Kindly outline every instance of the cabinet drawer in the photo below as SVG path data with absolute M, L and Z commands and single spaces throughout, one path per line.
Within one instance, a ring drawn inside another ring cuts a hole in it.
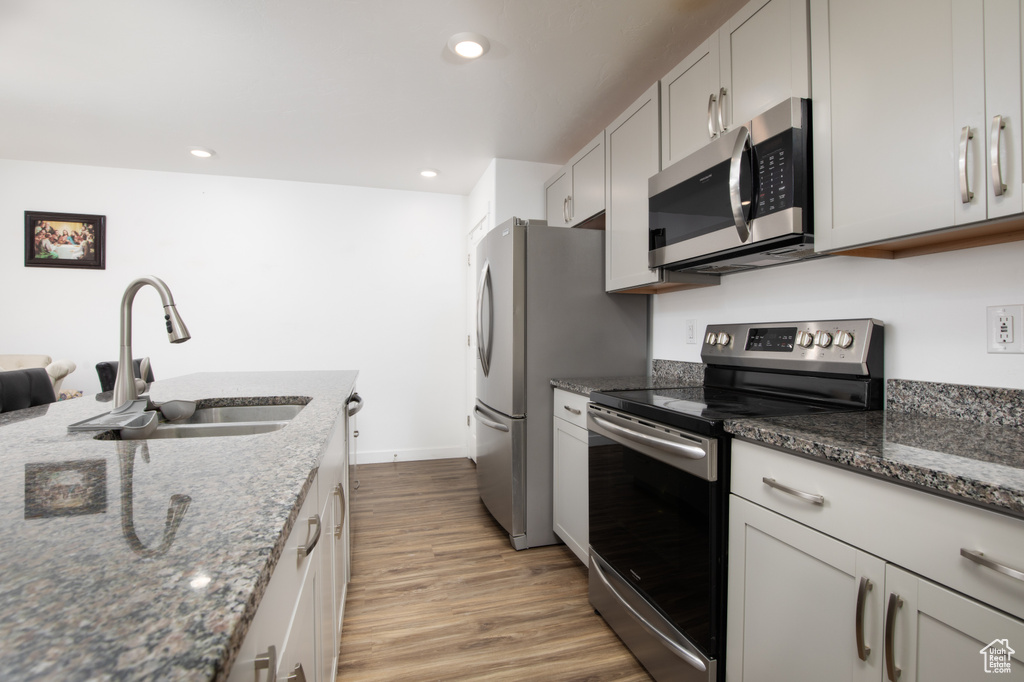
M 318 514 L 317 482 L 313 481 L 268 584 L 228 677 L 229 682 L 247 682 L 260 677 L 253 677 L 256 672 L 254 665 L 256 657 L 267 652 L 270 646 L 274 646 L 278 656 L 282 653 L 289 625 L 307 572 L 316 559 L 312 557 L 298 557 L 298 545 L 305 545 L 309 528 L 308 518 Z M 328 530 L 325 524 L 319 542 L 325 542 Z
M 588 396 L 573 393 L 559 389 L 554 389 L 553 415 L 579 427 L 586 429 L 586 407 L 589 401 Z
M 732 449 L 732 477 L 731 492 L 921 575 L 1016 616 L 1024 619 L 1024 582 L 962 556 L 961 550 L 983 553 L 984 558 L 1024 573 L 1024 521 L 1019 519 L 797 456 L 736 440 Z M 766 478 L 790 489 L 821 498 L 820 505 L 764 482 Z

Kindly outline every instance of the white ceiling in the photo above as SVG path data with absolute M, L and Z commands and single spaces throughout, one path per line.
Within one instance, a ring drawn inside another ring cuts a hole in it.
M 562 164 L 743 4 L 744 0 L 94 0 L 0 0 L 0 158 L 276 179 L 468 194 L 492 157 Z M 445 50 L 448 37 L 463 30 L 481 33 L 490 40 L 491 51 L 478 61 L 463 61 Z M 186 153 L 191 146 L 212 147 L 218 155 L 203 162 Z M 425 167 L 438 168 L 442 175 L 430 181 L 417 175 Z

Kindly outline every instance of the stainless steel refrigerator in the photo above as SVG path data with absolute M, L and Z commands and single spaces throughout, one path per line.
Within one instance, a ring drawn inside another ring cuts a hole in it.
M 543 221 L 511 219 L 489 232 L 478 245 L 477 320 L 478 354 L 476 416 L 478 490 L 481 498 L 494 518 L 506 529 L 516 550 L 557 543 L 553 529 L 552 378 L 640 375 L 647 373 L 647 295 L 605 294 L 604 231 L 549 227 Z

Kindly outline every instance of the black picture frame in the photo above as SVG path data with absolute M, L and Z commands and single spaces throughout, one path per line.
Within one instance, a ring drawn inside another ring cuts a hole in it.
M 100 215 L 31 211 L 25 211 L 25 267 L 50 267 L 105 270 L 105 216 Z

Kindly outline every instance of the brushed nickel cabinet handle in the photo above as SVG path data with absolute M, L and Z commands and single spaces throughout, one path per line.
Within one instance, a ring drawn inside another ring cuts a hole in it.
M 716 101 L 716 97 L 714 93 L 709 96 L 708 109 L 708 113 L 707 115 L 709 138 L 714 139 L 717 133 L 714 123 L 714 116 Z
M 1024 581 L 1024 572 L 992 560 L 984 556 L 984 553 L 961 548 L 960 555 L 984 567 L 995 571 L 1019 581 Z
M 319 540 L 321 533 L 321 520 L 318 514 L 307 518 L 308 526 L 316 526 L 311 540 L 307 530 L 307 544 L 299 546 L 297 550 L 299 558 L 307 557 L 312 552 Z
M 582 414 L 581 410 L 573 408 L 568 405 L 563 405 L 564 409 L 574 415 L 578 416 Z
M 563 200 L 563 222 L 567 224 L 570 220 L 568 212 L 568 206 L 569 198 L 567 195 Z
M 969 189 L 968 166 L 967 162 L 968 150 L 968 141 L 974 138 L 974 134 L 971 130 L 969 126 L 963 126 L 961 134 L 959 148 L 959 159 L 958 164 L 959 168 L 960 188 L 961 200 L 963 204 L 968 204 L 974 197 L 974 193 Z
M 763 477 L 762 482 L 770 487 L 816 505 L 821 506 L 824 504 L 825 498 L 821 495 L 804 492 L 779 483 L 774 478 Z
M 255 674 L 255 679 L 259 682 L 259 670 L 267 670 L 266 681 L 271 682 L 276 679 L 277 668 L 276 653 L 276 649 L 274 645 L 270 645 L 265 653 L 257 655 L 254 660 Z
M 341 536 L 345 521 L 345 498 L 343 485 L 340 483 L 335 486 L 334 493 L 339 503 L 339 516 L 340 522 L 335 525 L 334 532 L 335 538 L 340 538 Z
M 864 615 L 866 600 L 868 592 L 873 588 L 872 582 L 865 577 L 861 577 L 859 585 L 856 605 L 855 626 L 857 653 L 861 661 L 866 661 L 871 651 L 871 647 L 864 642 L 864 624 L 865 620 Z
M 999 144 L 1001 139 L 1001 133 L 1005 126 L 1005 122 L 1000 114 L 993 117 L 990 138 L 990 152 L 991 178 L 993 190 L 995 196 L 1002 196 L 1007 188 L 1002 180 L 1001 163 Z
M 297 663 L 291 674 L 289 674 L 287 678 L 287 682 L 306 682 L 306 677 L 303 669 L 301 663 Z
M 724 113 L 727 91 L 725 87 L 720 87 L 717 109 L 717 114 L 719 134 L 726 132 L 726 127 L 724 121 Z
M 901 597 L 895 593 L 890 593 L 886 618 L 885 629 L 885 660 L 887 675 L 890 682 L 897 682 L 902 672 L 895 662 L 895 628 L 897 611 L 902 607 L 904 602 Z

